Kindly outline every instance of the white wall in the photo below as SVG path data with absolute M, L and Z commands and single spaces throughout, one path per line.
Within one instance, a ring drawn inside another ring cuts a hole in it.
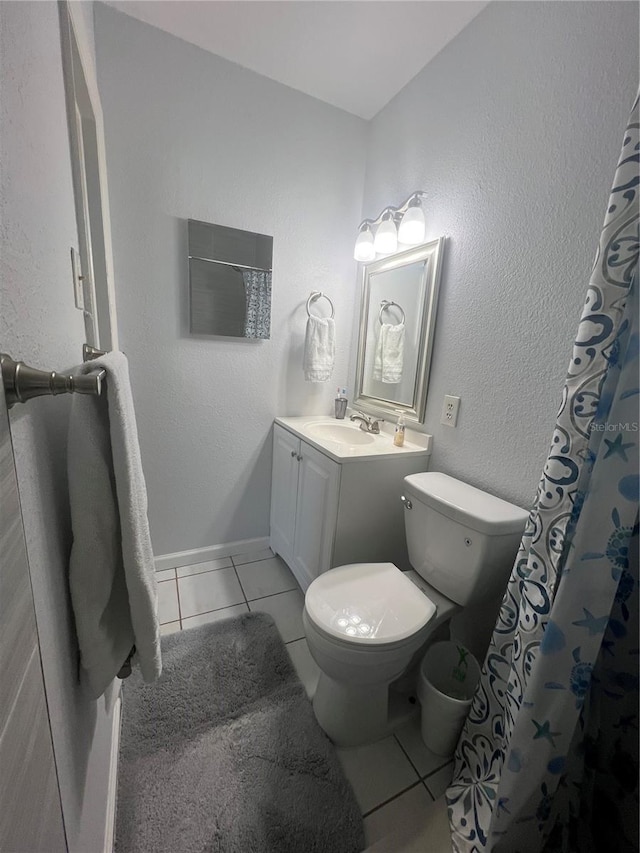
M 386 204 L 398 204 L 414 190 L 426 190 L 427 239 L 447 235 L 425 428 L 435 436 L 431 466 L 526 506 L 531 503 L 546 456 L 619 151 L 622 133 L 638 84 L 638 5 L 624 2 L 492 2 L 372 120 L 368 151 L 363 216 L 375 216 Z M 444 394 L 462 397 L 457 430 L 439 425 Z
M 129 357 L 148 492 L 151 531 L 156 555 L 268 535 L 272 421 L 278 414 L 330 413 L 336 387 L 347 383 L 350 338 L 356 301 L 353 238 L 361 212 L 366 122 L 249 71 L 100 4 L 95 4 L 95 33 L 99 84 L 104 111 L 121 347 Z M 272 340 L 262 342 L 189 336 L 187 319 L 187 217 L 274 236 Z M 304 383 L 301 366 L 308 293 L 315 289 L 328 291 L 336 305 L 337 351 L 334 379 L 321 385 Z
M 0 124 L 1 199 L 0 254 L 0 349 L 35 366 L 59 370 L 72 367 L 80 361 L 84 334 L 82 315 L 74 309 L 68 249 L 77 242 L 62 73 L 57 3 L 0 3 L 1 29 L 2 90 Z M 69 399 L 62 397 L 35 400 L 11 410 L 11 423 L 52 734 L 69 850 L 86 853 L 102 850 L 104 832 L 112 721 L 101 702 L 95 703 L 84 695 L 77 682 L 77 647 L 68 596 L 67 569 L 71 537 L 66 476 L 66 437 Z

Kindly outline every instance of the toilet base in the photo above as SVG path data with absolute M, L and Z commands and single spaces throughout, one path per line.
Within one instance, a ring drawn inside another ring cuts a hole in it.
M 312 700 L 315 716 L 322 728 L 336 745 L 345 747 L 358 746 L 385 738 L 414 717 L 419 716 L 420 706 L 416 697 L 417 684 L 413 681 L 410 687 L 408 683 L 393 682 L 384 688 L 384 695 L 380 696 L 380 687 L 359 689 L 355 702 L 360 703 L 358 711 L 346 710 L 354 707 L 353 689 L 345 688 L 336 692 L 335 687 L 340 685 L 322 673 L 319 680 L 326 680 L 321 688 L 320 681 Z
M 337 746 L 357 746 L 379 740 L 387 734 L 389 729 L 389 684 L 349 685 L 335 680 L 321 672 L 313 700 L 313 709 L 319 724 Z

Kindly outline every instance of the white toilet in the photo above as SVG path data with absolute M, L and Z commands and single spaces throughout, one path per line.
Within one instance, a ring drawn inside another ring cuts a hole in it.
M 389 719 L 389 685 L 400 677 L 437 628 L 456 615 L 459 622 L 474 621 L 486 601 L 497 601 L 507 583 L 528 514 L 524 510 L 444 474 L 431 472 L 409 475 L 404 481 L 405 526 L 410 563 L 417 573 L 404 573 L 391 563 L 367 563 L 346 565 L 329 570 L 314 580 L 306 591 L 303 619 L 309 650 L 322 672 L 312 704 L 319 723 L 337 745 L 353 746 L 377 740 L 389 733 L 394 722 Z

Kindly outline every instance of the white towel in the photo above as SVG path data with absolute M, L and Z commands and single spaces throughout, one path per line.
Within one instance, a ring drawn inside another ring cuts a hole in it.
M 122 353 L 114 352 L 82 365 L 81 372 L 87 373 L 97 369 L 106 369 L 106 396 L 73 395 L 68 441 L 68 469 L 73 541 L 70 562 L 70 588 L 82 664 L 91 694 L 96 698 L 104 693 L 135 645 L 136 653 L 132 663 L 139 663 L 144 680 L 153 682 L 162 670 L 154 563 L 147 516 L 147 498 L 126 357 Z
M 384 383 L 393 384 L 398 384 L 402 380 L 405 336 L 405 323 L 395 325 L 387 324 L 381 325 L 374 356 L 374 364 L 373 379 Z
M 322 318 L 310 315 L 307 322 L 303 366 L 305 381 L 320 382 L 330 380 L 333 370 L 335 355 L 335 326 L 333 318 Z

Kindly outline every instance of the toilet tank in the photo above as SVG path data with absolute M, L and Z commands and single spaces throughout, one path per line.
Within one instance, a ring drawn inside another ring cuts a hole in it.
M 430 472 L 410 475 L 404 478 L 405 525 L 409 559 L 413 567 L 427 582 L 453 601 L 463 606 L 498 596 L 505 588 L 514 562 L 528 515 L 523 509 L 442 473 Z

